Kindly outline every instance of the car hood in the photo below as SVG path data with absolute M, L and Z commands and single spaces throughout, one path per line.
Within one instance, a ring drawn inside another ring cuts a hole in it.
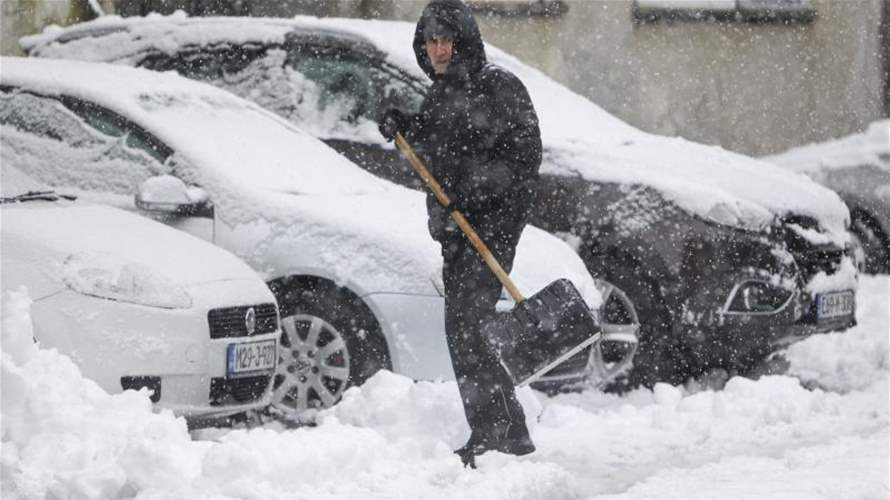
M 15 205 L 3 205 L 2 236 L 5 244 L 14 241 L 26 248 L 31 246 L 52 259 L 48 272 L 59 273 L 59 277 L 88 268 L 100 268 L 106 271 L 118 272 L 128 266 L 130 271 L 147 273 L 183 287 L 224 280 L 258 280 L 257 274 L 236 257 L 210 244 L 159 223 L 110 207 L 80 203 L 60 202 L 28 202 Z

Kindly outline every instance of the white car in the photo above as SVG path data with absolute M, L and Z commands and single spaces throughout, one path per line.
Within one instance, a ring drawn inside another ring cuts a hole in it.
M 191 420 L 218 418 L 268 405 L 271 397 L 271 382 L 276 364 L 276 346 L 280 333 L 275 298 L 251 268 L 229 253 L 163 225 L 111 207 L 74 201 L 31 179 L 4 161 L 2 168 L 2 287 L 4 291 L 27 289 L 36 342 L 72 357 L 84 374 L 109 393 L 148 387 L 153 402 Z
M 439 246 L 428 236 L 424 195 L 375 178 L 303 131 L 256 105 L 221 90 L 168 73 L 72 61 L 5 58 L 0 79 L 0 122 L 2 126 L 2 159 L 53 185 L 76 186 L 82 195 L 154 216 L 170 225 L 213 242 L 240 256 L 263 275 L 278 300 L 284 333 L 273 401 L 279 408 L 298 412 L 334 404 L 348 385 L 359 384 L 381 367 L 418 379 L 451 379 L 453 373 L 445 341 Z M 565 242 L 530 226 L 521 237 L 511 277 L 528 296 L 559 278 L 570 278 L 590 306 L 624 322 L 616 326 L 620 348 L 603 362 L 600 349 L 595 349 L 545 380 L 550 381 L 596 376 L 605 381 L 619 372 L 635 346 L 635 311 L 624 295 L 607 284 L 597 285 L 575 252 Z M 505 299 L 499 307 L 510 308 L 513 304 Z

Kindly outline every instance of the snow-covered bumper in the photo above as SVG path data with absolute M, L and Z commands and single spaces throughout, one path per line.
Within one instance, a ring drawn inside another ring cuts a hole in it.
M 55 348 L 74 359 L 84 374 L 110 394 L 129 389 L 148 388 L 155 405 L 185 417 L 204 418 L 222 417 L 266 405 L 270 397 L 270 383 L 277 359 L 277 344 L 279 333 L 277 305 L 260 281 L 233 280 L 186 287 L 193 301 L 192 307 L 183 309 L 153 307 L 95 297 L 67 290 L 37 301 L 31 306 L 36 338 L 43 346 Z

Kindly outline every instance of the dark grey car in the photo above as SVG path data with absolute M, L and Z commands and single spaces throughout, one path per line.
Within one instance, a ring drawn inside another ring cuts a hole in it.
M 489 59 L 515 72 L 527 86 L 543 123 L 545 158 L 532 222 L 572 242 L 591 271 L 624 289 L 637 307 L 642 324 L 639 349 L 629 383 L 650 385 L 657 381 L 679 382 L 713 368 L 745 374 L 782 346 L 815 333 L 844 329 L 854 324 L 856 271 L 845 247 L 849 214 L 836 195 L 804 178 L 750 158 L 678 139 L 647 135 L 605 113 L 597 106 L 493 47 L 486 47 Z M 415 112 L 429 82 L 417 66 L 410 46 L 414 25 L 396 22 L 306 18 L 279 20 L 248 18 L 189 18 L 175 16 L 88 23 L 22 40 L 22 46 L 33 56 L 92 59 L 179 73 L 233 91 L 286 117 L 373 173 L 411 187 L 421 186 L 408 165 L 376 131 L 376 120 L 389 106 Z

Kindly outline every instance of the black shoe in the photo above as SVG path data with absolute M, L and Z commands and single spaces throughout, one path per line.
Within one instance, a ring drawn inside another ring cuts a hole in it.
M 475 469 L 475 456 L 480 455 L 491 449 L 489 436 L 477 430 L 473 430 L 470 437 L 465 445 L 454 451 L 461 459 L 464 466 Z
M 494 449 L 503 453 L 519 456 L 530 454 L 537 449 L 531 439 L 526 426 L 524 422 L 518 422 L 510 425 L 503 437 L 495 443 Z
M 496 451 L 517 456 L 522 456 L 534 452 L 536 448 L 530 437 L 525 422 L 517 422 L 509 425 L 501 438 L 493 438 L 492 433 L 486 433 L 474 430 L 466 444 L 453 452 L 461 458 L 463 466 L 475 469 L 475 457 L 483 454 L 488 451 Z

